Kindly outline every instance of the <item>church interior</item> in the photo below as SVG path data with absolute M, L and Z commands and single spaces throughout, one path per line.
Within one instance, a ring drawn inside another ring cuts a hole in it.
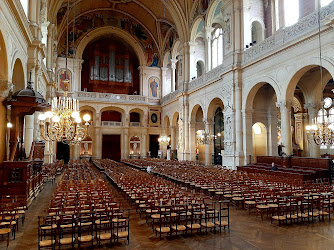
M 334 191 L 332 183 L 334 177 L 334 1 L 328 0 L 0 0 L 0 249 L 248 249 L 331 249 L 334 242 Z

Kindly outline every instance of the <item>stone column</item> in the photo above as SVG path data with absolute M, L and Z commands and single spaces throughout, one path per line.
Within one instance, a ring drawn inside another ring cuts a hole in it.
M 123 131 L 123 146 L 124 152 L 122 152 L 122 158 L 125 159 L 129 157 L 129 140 L 128 136 L 129 132 L 129 128 L 124 128 Z
M 292 153 L 292 146 L 291 127 L 291 102 L 281 101 L 283 102 L 276 103 L 277 107 L 281 108 L 280 109 L 281 115 L 281 129 L 282 139 L 281 139 L 283 146 L 284 144 L 283 150 L 287 155 L 291 155 Z
M 184 109 L 184 155 L 185 153 L 184 159 L 187 160 L 188 160 L 189 156 L 188 157 L 189 153 L 189 109 L 188 100 L 185 100 Z M 183 97 L 186 98 L 186 96 Z
M 189 81 L 190 81 L 197 77 L 197 70 L 195 58 L 195 52 L 197 43 L 195 42 L 190 42 L 188 43 L 189 55 L 189 72 L 190 76 L 189 77 Z
M 144 129 L 143 133 L 141 137 L 141 157 L 146 157 L 147 155 L 148 150 L 147 149 L 147 138 L 148 134 L 147 133 L 147 129 Z
M 205 147 L 205 165 L 210 165 L 212 162 L 212 155 L 211 148 L 214 146 L 211 144 L 206 144 Z M 205 131 L 209 132 L 210 130 L 211 132 L 211 126 L 212 124 L 207 120 L 205 120 Z
M 190 159 L 191 161 L 195 161 L 196 159 L 196 121 L 190 121 L 189 124 L 189 143 Z
M 26 115 L 24 121 L 25 119 L 24 126 L 25 124 L 24 137 L 24 141 L 23 139 L 25 149 L 26 157 L 29 157 L 30 152 L 33 140 L 34 134 L 34 115 Z
M 212 60 L 212 49 L 211 40 L 213 29 L 212 27 L 205 27 L 205 52 L 206 68 L 206 72 L 209 72 L 211 70 Z
M 171 131 L 171 150 L 176 150 L 176 143 L 177 145 L 176 141 L 177 143 L 176 132 L 175 130 L 176 130 L 175 126 L 172 126 L 170 127 Z
M 101 127 L 95 127 L 95 132 L 94 145 L 94 149 L 92 153 L 93 157 L 97 158 L 101 158 L 102 156 L 102 140 Z
M 4 160 L 6 160 L 6 151 L 7 149 L 7 154 L 9 154 L 9 144 L 10 130 L 7 126 L 7 117 L 10 118 L 10 117 L 6 108 L 2 103 L 7 97 L 12 88 L 12 84 L 7 80 L 3 79 L 0 79 L 0 90 L 1 88 L 0 95 L 0 163 Z M 14 120 L 10 122 L 14 125 Z M 7 135 L 6 137 L 6 133 L 7 131 Z
M 247 109 L 242 111 L 243 119 L 243 145 L 244 159 L 244 163 L 245 165 L 251 162 L 249 158 L 253 156 L 253 147 L 252 134 L 253 114 L 253 110 L 251 109 Z
M 284 0 L 278 0 L 278 9 L 279 15 L 278 13 L 279 17 L 279 29 L 284 28 L 285 26 L 285 17 L 284 12 L 285 14 L 284 9 Z
M 176 64 L 177 60 L 176 59 L 172 59 L 170 60 L 171 62 L 171 92 L 174 92 L 175 91 L 176 75 Z
M 277 121 L 278 123 L 277 112 L 273 110 L 272 109 L 271 113 L 268 113 L 268 122 L 267 139 L 268 151 L 268 155 L 273 156 L 278 156 L 278 152 L 277 129 Z
M 243 131 L 242 126 L 243 128 L 242 119 L 241 105 L 242 99 L 242 92 L 240 87 L 238 86 L 236 86 L 235 93 L 235 105 L 236 125 L 236 155 L 237 159 L 236 164 L 238 165 L 242 164 L 243 160 Z
M 309 156 L 315 158 L 316 158 L 320 157 L 321 153 L 320 152 L 320 146 L 315 143 L 313 139 L 312 135 L 308 135 L 309 147 Z M 309 122 L 307 123 L 311 125 L 316 117 L 317 117 L 319 108 L 318 105 L 317 105 L 313 103 L 306 103 L 308 104 L 304 104 L 304 108 L 308 110 L 309 118 Z
M 49 24 L 48 28 L 47 41 L 47 52 L 46 61 L 46 65 L 48 72 L 52 72 L 53 70 L 52 63 L 53 65 L 53 44 L 54 42 L 53 35 L 55 27 L 55 25 L 53 24 Z
M 28 13 L 29 24 L 34 40 L 38 40 L 40 41 L 42 37 L 41 30 L 39 26 L 40 12 L 40 1 L 33 0 L 29 0 L 29 4 Z
M 139 79 L 140 83 L 139 84 L 140 88 L 139 95 L 146 96 L 148 96 L 148 93 L 144 93 L 144 70 L 143 66 L 139 66 L 138 68 L 139 72 Z
M 168 94 L 169 93 L 167 87 L 167 82 L 166 84 L 167 78 L 167 71 L 168 69 L 163 67 L 161 68 L 161 72 L 162 78 L 161 76 L 162 81 L 161 96 L 162 97 Z

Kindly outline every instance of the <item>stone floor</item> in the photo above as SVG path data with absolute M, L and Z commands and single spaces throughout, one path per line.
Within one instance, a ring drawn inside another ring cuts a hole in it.
M 184 250 L 189 249 L 287 249 L 334 249 L 334 221 L 330 222 L 327 218 L 325 222 L 303 223 L 278 227 L 277 224 L 272 224 L 268 218 L 261 222 L 261 218 L 254 215 L 250 215 L 244 210 L 232 208 L 230 218 L 231 232 L 200 234 L 184 237 L 179 236 L 160 240 L 155 235 L 150 227 L 139 216 L 132 207 L 130 219 L 130 244 L 121 243 L 111 246 L 106 244 L 100 249 L 180 249 Z M 37 239 L 37 234 L 38 216 L 46 214 L 46 209 L 56 185 L 51 183 L 46 183 L 43 190 L 30 207 L 26 214 L 26 220 L 23 227 L 21 226 L 14 241 L 11 237 L 9 249 L 25 250 L 38 248 Z M 116 198 L 123 208 L 130 208 L 129 204 L 125 201 L 123 196 L 118 193 Z M 6 249 L 6 245 L 4 241 L 0 241 L 0 249 Z

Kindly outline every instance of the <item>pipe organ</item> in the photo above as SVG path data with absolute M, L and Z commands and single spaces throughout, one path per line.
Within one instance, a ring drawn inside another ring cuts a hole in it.
M 130 60 L 130 56 L 129 53 L 122 53 L 121 51 L 117 51 L 115 46 L 111 45 L 106 49 L 97 47 L 94 49 L 93 58 L 89 61 L 90 75 L 89 83 L 91 86 L 93 91 L 102 92 L 112 91 L 111 87 L 121 87 L 127 89 L 133 87 L 133 65 Z M 107 90 L 105 91 L 101 91 L 101 89 Z

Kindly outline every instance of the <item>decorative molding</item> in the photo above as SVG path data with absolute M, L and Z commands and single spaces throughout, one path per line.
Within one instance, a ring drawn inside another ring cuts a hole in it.
M 9 93 L 13 91 L 13 89 L 14 85 L 10 82 L 7 80 L 0 80 L 0 100 L 3 100 L 8 97 Z

